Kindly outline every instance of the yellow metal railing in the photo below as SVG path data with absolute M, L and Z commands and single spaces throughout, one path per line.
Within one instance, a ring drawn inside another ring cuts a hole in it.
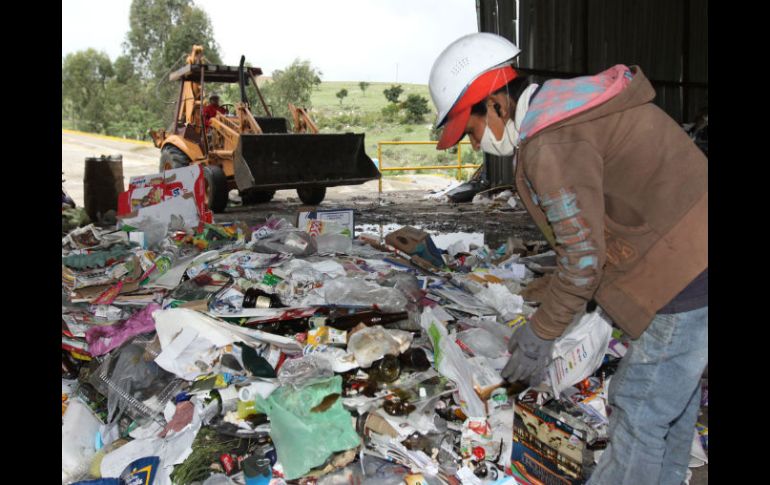
M 462 150 L 461 145 L 470 145 L 470 142 L 466 140 L 457 144 L 457 165 L 434 165 L 410 167 L 402 167 L 384 168 L 382 157 L 382 145 L 435 145 L 437 141 L 381 141 L 377 143 L 377 153 L 378 167 L 380 172 L 395 171 L 439 170 L 457 170 L 457 180 L 461 179 L 463 169 L 474 169 L 480 167 L 480 165 L 471 164 L 469 165 L 462 165 Z M 379 180 L 378 191 L 382 193 L 382 176 Z

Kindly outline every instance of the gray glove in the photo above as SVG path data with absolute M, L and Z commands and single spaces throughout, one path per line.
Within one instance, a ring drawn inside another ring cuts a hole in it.
M 530 321 L 518 328 L 509 341 L 508 348 L 512 355 L 501 373 L 502 377 L 511 382 L 521 381 L 526 382 L 531 386 L 539 384 L 545 379 L 545 369 L 551 355 L 553 340 L 545 340 L 536 335 L 532 329 Z

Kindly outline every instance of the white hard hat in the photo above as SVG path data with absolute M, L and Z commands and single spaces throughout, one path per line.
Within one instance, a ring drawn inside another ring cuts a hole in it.
M 469 85 L 479 76 L 489 70 L 507 64 L 520 53 L 520 49 L 510 41 L 500 36 L 489 33 L 474 33 L 462 37 L 450 44 L 439 56 L 434 63 L 429 76 L 429 88 L 432 100 L 438 111 L 437 128 L 446 121 L 447 115 Z

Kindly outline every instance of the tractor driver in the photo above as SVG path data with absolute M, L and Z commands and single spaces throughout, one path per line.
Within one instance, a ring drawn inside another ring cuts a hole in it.
M 219 105 L 219 96 L 216 94 L 212 94 L 209 99 L 209 103 L 205 106 L 203 111 L 204 123 L 207 130 L 209 129 L 210 123 L 211 118 L 215 117 L 217 113 L 227 114 L 229 110 Z

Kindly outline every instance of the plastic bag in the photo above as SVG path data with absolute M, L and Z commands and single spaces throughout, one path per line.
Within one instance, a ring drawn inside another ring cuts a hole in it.
M 411 333 L 399 330 L 385 329 L 381 326 L 377 325 L 376 326 L 368 327 L 354 333 L 350 336 L 347 349 L 354 355 L 357 362 L 362 368 L 367 368 L 371 366 L 373 362 L 382 358 L 386 355 L 398 355 L 408 349 L 413 337 Z
M 425 293 L 421 288 L 420 284 L 415 275 L 404 272 L 395 272 L 384 279 L 381 285 L 391 287 L 399 290 L 412 302 L 417 302 L 421 300 Z
M 434 351 L 435 365 L 439 372 L 451 380 L 457 385 L 460 401 L 460 405 L 467 416 L 482 417 L 487 416 L 484 404 L 476 393 L 473 387 L 473 367 L 468 362 L 461 349 L 449 335 L 443 323 L 437 319 L 430 308 L 426 308 L 422 315 L 421 325 L 430 338 Z
M 312 384 L 320 380 L 324 380 L 334 375 L 330 362 L 326 359 L 314 354 L 310 354 L 296 359 L 290 359 L 284 362 L 279 371 L 277 377 L 282 386 L 290 385 L 299 388 Z
M 308 256 L 316 253 L 317 249 L 316 241 L 304 231 L 294 230 L 285 230 L 276 232 L 256 241 L 252 247 L 256 251 L 272 253 L 289 253 L 298 256 Z
M 143 337 L 138 337 L 115 353 L 109 354 L 90 378 L 90 382 L 97 390 L 108 398 L 108 422 L 115 422 L 124 412 L 137 421 L 144 423 L 159 416 L 166 405 L 183 387 L 184 382 L 159 367 L 154 361 L 160 350 L 155 339 L 151 340 Z
M 131 338 L 142 333 L 147 333 L 155 330 L 155 323 L 152 317 L 152 312 L 161 308 L 156 303 L 150 303 L 143 309 L 124 321 L 113 325 L 105 326 L 93 326 L 86 331 L 85 338 L 89 345 L 89 353 L 94 356 L 101 356 L 118 347 Z
M 102 424 L 89 408 L 79 400 L 75 399 L 71 401 L 63 417 L 62 432 L 62 483 L 69 483 L 74 480 L 80 478 L 87 473 L 92 458 L 96 452 L 94 439 Z
M 131 226 L 144 233 L 145 247 L 149 249 L 154 249 L 165 239 L 168 232 L 168 224 L 158 219 L 151 217 L 142 217 L 141 219 L 132 221 Z
M 343 407 L 339 396 L 342 392 L 342 378 L 338 376 L 298 389 L 288 386 L 280 387 L 266 399 L 257 396 L 257 407 L 267 414 L 271 425 L 270 435 L 275 445 L 277 456 L 283 466 L 286 479 L 291 480 L 301 477 L 313 468 L 323 464 L 332 453 L 357 447 L 360 443 L 360 439 L 353 426 L 352 416 Z
M 604 316 L 603 312 L 599 308 L 594 312 L 577 316 L 573 322 L 566 330 L 564 334 L 555 340 L 552 352 L 553 361 L 547 367 L 547 378 L 554 392 L 554 396 L 558 398 L 561 391 L 585 379 L 597 370 L 602 362 L 610 340 L 612 336 L 612 325 Z
M 507 355 L 507 346 L 505 341 L 499 338 L 489 331 L 483 328 L 472 328 L 457 333 L 457 339 L 475 355 L 487 357 L 491 359 L 496 359 Z
M 387 313 L 393 313 L 405 310 L 408 301 L 402 292 L 397 289 L 384 287 L 360 278 L 341 277 L 325 283 L 323 287 L 326 304 L 344 306 L 376 307 Z
M 349 253 L 352 249 L 352 241 L 349 236 L 338 234 L 323 234 L 316 236 L 315 240 L 317 245 L 317 250 L 319 254 Z
M 522 313 L 523 309 L 523 298 L 519 295 L 512 294 L 505 285 L 500 284 L 490 283 L 487 288 L 474 295 L 478 300 L 491 307 L 505 320 L 511 320 L 518 314 Z

